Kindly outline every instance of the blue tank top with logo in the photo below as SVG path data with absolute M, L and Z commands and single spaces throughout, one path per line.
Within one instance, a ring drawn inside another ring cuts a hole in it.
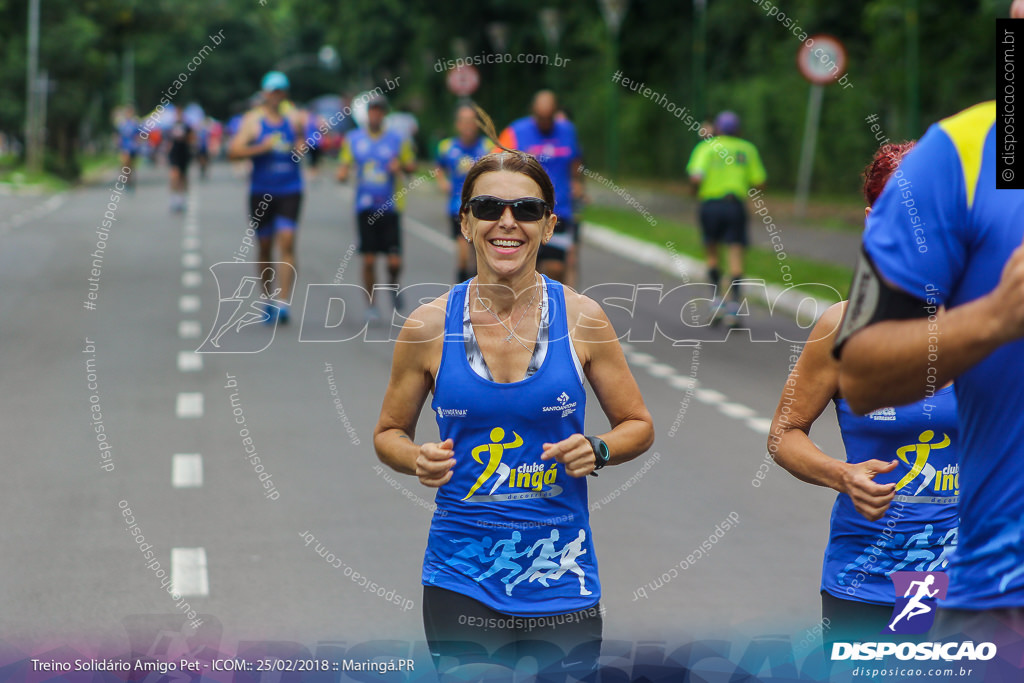
M 422 584 L 444 588 L 470 597 L 499 612 L 519 616 L 547 616 L 584 610 L 597 604 L 600 598 L 598 568 L 591 536 L 586 477 L 572 478 L 558 462 L 541 460 L 542 444 L 555 442 L 584 431 L 586 395 L 572 359 L 562 286 L 544 277 L 549 300 L 550 342 L 545 360 L 532 376 L 514 383 L 496 383 L 480 377 L 469 365 L 464 346 L 463 309 L 468 283 L 457 284 L 448 295 L 444 347 L 432 401 L 441 440 L 453 439 L 455 463 L 452 479 L 437 490 L 422 574 Z
M 895 602 L 894 587 L 889 575 L 897 571 L 943 571 L 956 546 L 958 529 L 959 475 L 958 454 L 959 448 L 956 397 L 952 386 L 939 390 L 931 397 L 910 405 L 880 409 L 863 416 L 854 414 L 844 399 L 834 400 L 849 464 L 875 459 L 885 462 L 897 460 L 899 465 L 891 472 L 877 475 L 873 481 L 881 484 L 896 483 L 896 495 L 885 515 L 873 523 L 858 513 L 848 495 L 839 494 L 833 507 L 829 540 L 824 559 L 821 589 L 839 598 L 889 606 Z
M 292 194 L 302 192 L 302 178 L 299 164 L 293 158 L 295 131 L 291 122 L 286 116 L 277 124 L 270 123 L 266 117 L 260 117 L 260 132 L 252 144 L 262 143 L 269 138 L 274 141 L 273 149 L 266 153 L 252 157 L 251 193 Z

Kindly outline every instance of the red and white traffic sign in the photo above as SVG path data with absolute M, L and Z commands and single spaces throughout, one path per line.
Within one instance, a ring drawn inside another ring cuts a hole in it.
M 840 40 L 825 34 L 819 34 L 806 39 L 797 53 L 797 65 L 802 75 L 813 84 L 820 85 L 826 85 L 834 82 L 842 77 L 846 71 L 847 57 L 845 49 Z
M 449 70 L 446 80 L 448 89 L 454 94 L 461 97 L 469 96 L 476 91 L 479 86 L 480 79 L 478 70 L 473 65 L 463 65 Z

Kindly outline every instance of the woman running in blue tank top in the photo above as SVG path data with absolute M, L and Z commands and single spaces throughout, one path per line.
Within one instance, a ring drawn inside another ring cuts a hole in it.
M 653 442 L 653 423 L 609 320 L 597 303 L 537 273 L 537 249 L 551 237 L 557 217 L 551 211 L 555 194 L 550 179 L 534 157 L 518 151 L 484 155 L 469 171 L 462 191 L 461 231 L 476 252 L 478 275 L 412 312 L 396 343 L 391 377 L 374 437 L 379 459 L 399 472 L 417 476 L 424 485 L 436 488 L 436 509 L 430 528 L 422 572 L 424 628 L 434 661 L 443 676 L 452 664 L 486 663 L 513 668 L 524 657 L 537 657 L 541 667 L 581 676 L 596 668 L 601 639 L 601 589 L 587 501 L 587 476 L 606 465 L 619 465 L 642 454 Z M 589 381 L 612 427 L 598 436 L 584 436 L 585 381 Z M 424 402 L 432 392 L 440 442 L 415 442 L 415 428 Z
M 892 608 L 914 581 L 922 578 L 899 572 L 926 572 L 929 586 L 944 569 L 957 541 L 959 488 L 958 463 L 959 439 L 955 397 L 952 386 L 936 387 L 933 396 L 909 405 L 885 408 L 863 416 L 854 414 L 840 392 L 838 363 L 830 354 L 847 302 L 840 302 L 828 309 L 816 325 L 786 383 L 771 427 L 768 449 L 778 464 L 803 481 L 835 489 L 839 492 L 832 511 L 829 537 L 823 564 L 821 590 L 824 637 L 827 657 L 834 642 L 908 640 L 925 631 L 932 621 L 921 616 L 935 610 L 935 602 L 909 619 Z M 913 143 L 882 145 L 865 172 L 864 194 L 870 206 Z M 827 456 L 809 438 L 809 429 L 830 401 L 834 402 L 846 452 L 845 462 Z

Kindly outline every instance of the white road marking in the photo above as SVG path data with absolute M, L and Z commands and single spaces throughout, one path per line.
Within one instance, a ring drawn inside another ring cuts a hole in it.
M 204 398 L 202 393 L 194 392 L 184 392 L 177 395 L 175 413 L 178 418 L 198 418 L 203 416 L 204 408 Z
M 182 247 L 184 251 L 197 251 L 200 247 L 200 240 L 198 236 L 194 235 L 186 235 L 182 241 Z
M 201 487 L 203 483 L 203 467 L 201 454 L 174 454 L 172 458 L 172 487 L 177 488 L 190 488 Z
M 202 260 L 201 255 L 197 252 L 191 251 L 183 253 L 182 258 L 182 267 L 189 269 L 199 268 Z
M 729 399 L 725 395 L 720 392 L 710 389 L 697 389 L 694 393 L 695 398 L 702 402 L 710 404 L 716 404 L 725 402 Z
M 688 376 L 676 375 L 667 378 L 668 383 L 675 388 L 685 391 L 699 386 L 699 382 L 695 378 Z
M 207 568 L 207 560 L 205 549 L 201 548 L 172 548 L 171 555 L 171 567 L 172 591 L 182 596 L 207 596 L 209 592 L 209 586 Z
M 192 313 L 199 310 L 201 301 L 200 297 L 192 295 L 187 295 L 179 297 L 179 310 L 184 313 Z
M 631 364 L 641 366 L 648 365 L 657 361 L 652 355 L 646 353 L 634 351 L 628 354 L 627 358 Z
M 184 320 L 179 322 L 178 329 L 178 334 L 180 338 L 185 339 L 198 338 L 201 334 L 201 325 L 199 321 L 191 320 Z
M 674 375 L 676 371 L 674 367 L 664 363 L 660 363 L 656 362 L 651 364 L 647 368 L 648 373 L 656 377 L 660 377 L 667 378 Z
M 194 372 L 202 369 L 203 365 L 203 356 L 193 351 L 179 351 L 177 358 L 177 367 L 180 372 Z
M 756 412 L 752 409 L 746 406 L 737 403 L 725 402 L 718 405 L 719 411 L 728 416 L 737 419 L 741 419 L 750 418 L 756 416 Z
M 202 281 L 202 275 L 200 271 L 196 270 L 189 270 L 182 273 L 181 283 L 184 288 L 194 288 L 199 286 Z
M 751 429 L 760 434 L 768 435 L 771 426 L 772 420 L 765 418 L 750 418 L 744 421 Z

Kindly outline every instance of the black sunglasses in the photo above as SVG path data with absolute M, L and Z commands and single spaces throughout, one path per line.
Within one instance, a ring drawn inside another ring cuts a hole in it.
M 481 220 L 499 220 L 506 207 L 511 207 L 512 214 L 515 219 L 521 221 L 537 221 L 543 218 L 550 211 L 550 207 L 543 199 L 527 197 L 510 200 L 506 200 L 491 196 L 482 195 L 471 198 L 467 203 L 474 217 Z

